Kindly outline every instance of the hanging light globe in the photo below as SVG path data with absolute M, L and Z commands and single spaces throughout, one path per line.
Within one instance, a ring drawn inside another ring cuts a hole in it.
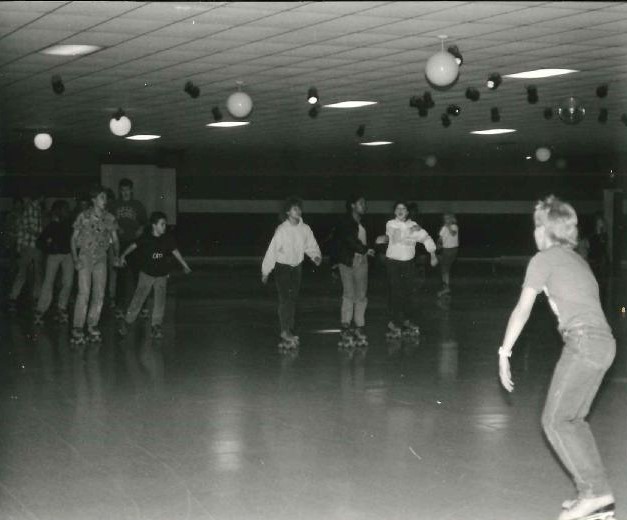
M 535 152 L 536 159 L 540 162 L 545 162 L 549 160 L 551 156 L 551 152 L 549 148 L 543 147 L 539 147 Z
M 116 119 L 116 117 L 111 118 L 109 124 L 110 130 L 114 135 L 119 136 L 125 136 L 130 132 L 132 125 L 130 120 L 127 116 L 123 115 Z
M 437 164 L 437 159 L 435 155 L 430 155 L 425 158 L 425 163 L 428 167 L 432 168 L 433 167 Z
M 571 96 L 561 103 L 557 110 L 559 118 L 566 124 L 572 125 L 580 123 L 585 117 L 585 108 L 576 98 Z
M 425 74 L 430 83 L 439 87 L 445 87 L 451 84 L 457 79 L 459 72 L 459 66 L 454 56 L 447 52 L 442 51 L 431 56 L 427 62 L 425 69 Z
M 46 133 L 40 133 L 34 136 L 34 143 L 37 149 L 42 150 L 46 150 L 50 148 L 52 144 L 52 138 L 50 134 Z
M 227 109 L 232 116 L 238 118 L 244 118 L 248 116 L 253 108 L 253 104 L 252 100 L 248 94 L 239 90 L 229 96 L 226 103 Z

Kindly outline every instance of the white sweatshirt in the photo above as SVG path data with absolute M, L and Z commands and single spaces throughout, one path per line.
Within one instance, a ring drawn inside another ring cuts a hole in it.
M 269 275 L 274 268 L 276 263 L 286 264 L 292 266 L 298 266 L 304 259 L 306 253 L 312 260 L 317 257 L 321 257 L 321 252 L 311 229 L 308 225 L 304 223 L 301 218 L 298 224 L 294 225 L 287 220 L 278 226 L 268 248 L 262 263 L 262 275 Z
M 417 242 L 421 242 L 429 253 L 435 252 L 436 246 L 434 242 L 427 232 L 419 227 L 418 224 L 410 220 L 403 221 L 394 219 L 387 222 L 386 227 L 386 234 L 389 238 L 386 256 L 388 258 L 405 261 L 415 258 L 415 246 Z

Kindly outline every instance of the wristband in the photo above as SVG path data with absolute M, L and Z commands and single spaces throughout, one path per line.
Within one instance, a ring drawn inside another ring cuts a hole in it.
M 501 356 L 506 356 L 509 358 L 511 357 L 512 351 L 508 351 L 501 346 L 498 350 L 498 355 Z

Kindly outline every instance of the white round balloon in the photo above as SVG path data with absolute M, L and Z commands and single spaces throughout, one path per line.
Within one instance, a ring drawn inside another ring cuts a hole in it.
M 127 116 L 123 116 L 119 118 L 121 119 L 112 118 L 109 123 L 110 129 L 113 134 L 117 136 L 123 136 L 127 135 L 130 131 L 132 125 L 130 120 Z
M 249 115 L 253 107 L 253 102 L 249 95 L 244 92 L 236 92 L 231 94 L 227 100 L 227 109 L 231 115 L 237 118 L 243 118 Z
M 548 148 L 544 147 L 539 147 L 541 148 L 536 149 L 535 153 L 536 159 L 540 162 L 545 162 L 549 160 L 551 156 L 551 152 Z
M 34 143 L 37 149 L 42 150 L 46 150 L 50 148 L 52 144 L 52 138 L 50 134 L 44 133 L 38 133 L 34 138 Z
M 449 85 L 454 82 L 458 75 L 459 71 L 459 67 L 453 55 L 447 52 L 439 52 L 430 57 L 426 64 L 425 73 L 428 80 L 434 85 L 443 87 Z
M 429 167 L 434 167 L 437 163 L 437 159 L 435 155 L 428 155 L 425 160 L 425 164 Z

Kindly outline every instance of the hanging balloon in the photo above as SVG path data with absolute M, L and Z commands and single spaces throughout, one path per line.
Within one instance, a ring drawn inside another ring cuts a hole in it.
M 50 134 L 44 133 L 38 133 L 34 138 L 34 143 L 37 149 L 42 150 L 46 150 L 50 148 L 52 144 L 52 138 Z
M 551 150 L 545 147 L 541 147 L 537 149 L 536 149 L 535 153 L 536 159 L 540 162 L 545 162 L 549 160 L 551 156 Z
M 126 116 L 122 116 L 118 119 L 112 118 L 109 123 L 110 129 L 113 134 L 117 136 L 123 136 L 127 135 L 130 131 L 132 126 L 130 119 Z
M 227 109 L 232 116 L 238 118 L 243 118 L 249 115 L 253 107 L 253 102 L 249 95 L 244 92 L 239 91 L 230 95 L 227 101 Z
M 437 159 L 435 155 L 430 155 L 425 158 L 425 164 L 429 167 L 434 167 L 437 163 Z
M 425 69 L 425 73 L 428 80 L 435 86 L 444 87 L 450 85 L 457 79 L 459 72 L 459 66 L 454 56 L 447 52 L 442 51 L 431 56 L 427 62 Z
M 564 123 L 572 125 L 580 123 L 585 118 L 585 109 L 581 103 L 574 97 L 570 97 L 563 101 L 558 108 L 558 116 Z

